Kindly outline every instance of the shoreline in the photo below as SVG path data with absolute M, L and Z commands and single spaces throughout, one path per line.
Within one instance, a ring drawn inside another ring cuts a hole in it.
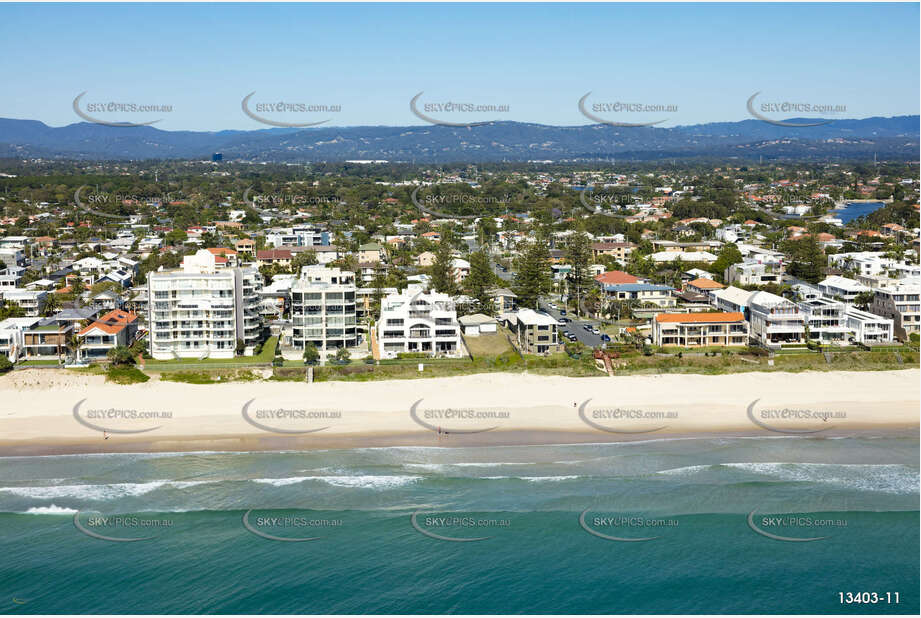
M 707 437 L 830 437 L 869 435 L 918 436 L 921 374 L 917 369 L 880 372 L 747 373 L 712 376 L 691 375 L 625 376 L 594 380 L 525 374 L 491 374 L 403 381 L 297 383 L 257 382 L 197 385 L 155 381 L 129 386 L 106 384 L 101 376 L 18 375 L 16 379 L 0 378 L 0 457 L 103 453 L 226 452 L 293 451 L 401 447 L 473 447 L 603 443 Z M 104 416 L 125 410 L 171 414 L 159 420 Z M 100 426 L 112 431 L 106 440 Z

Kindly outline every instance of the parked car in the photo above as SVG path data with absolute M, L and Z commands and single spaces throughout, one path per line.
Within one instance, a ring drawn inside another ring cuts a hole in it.
M 571 323 L 571 319 L 566 317 L 563 317 L 559 319 L 559 322 L 566 324 Z
M 601 334 L 599 329 L 593 327 L 591 330 L 592 334 L 599 335 Z
M 583 327 L 585 331 L 591 332 L 592 328 L 592 325 L 590 324 L 585 324 Z
M 565 316 L 566 314 L 566 310 L 561 308 L 559 312 L 561 316 Z
M 601 340 L 605 342 L 609 342 L 611 341 L 611 337 L 607 334 L 605 333 L 601 335 Z

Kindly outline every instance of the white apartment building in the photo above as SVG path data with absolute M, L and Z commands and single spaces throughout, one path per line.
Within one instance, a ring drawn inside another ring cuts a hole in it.
M 724 271 L 724 276 L 727 283 L 731 285 L 740 285 L 745 286 L 773 284 L 778 284 L 782 283 L 784 268 L 782 264 L 774 264 L 751 261 L 744 262 L 731 265 Z
M 911 333 L 921 333 L 921 284 L 911 281 L 885 289 L 874 289 L 874 299 L 870 307 L 870 312 L 893 320 L 895 336 L 906 340 Z
M 42 319 L 38 317 L 24 317 L 22 318 L 8 318 L 0 323 L 0 354 L 5 355 L 9 360 L 14 362 L 24 355 L 24 339 L 23 332 L 35 326 Z
M 901 261 L 884 257 L 884 252 L 853 252 L 828 255 L 828 265 L 844 270 L 854 270 L 859 275 L 873 275 L 886 274 L 890 277 L 900 279 L 921 277 L 921 265 L 915 264 L 908 261 Z
M 291 308 L 293 328 L 291 341 L 294 348 L 303 349 L 308 343 L 313 344 L 324 357 L 331 350 L 358 346 L 355 276 L 353 272 L 316 265 L 303 267 L 300 276 L 291 284 Z
M 431 355 L 459 356 L 461 351 L 460 329 L 453 300 L 446 294 L 434 292 L 427 294 L 422 286 L 410 285 L 402 293 L 389 295 L 381 301 L 381 314 L 378 324 L 378 339 L 381 356 L 385 358 L 394 358 L 399 353 L 423 353 Z
M 892 319 L 882 317 L 849 306 L 846 310 L 846 320 L 848 328 L 856 341 L 868 345 L 891 343 L 893 341 L 894 323 Z
M 266 244 L 273 247 L 290 246 L 303 246 L 307 247 L 320 246 L 328 246 L 330 242 L 328 231 L 319 228 L 314 226 L 299 226 L 288 228 L 274 229 L 266 231 Z
M 847 325 L 846 310 L 847 304 L 824 297 L 815 297 L 796 303 L 804 316 L 809 333 L 809 339 L 818 341 L 822 343 L 835 343 L 842 344 L 846 343 L 851 332 Z
M 846 277 L 834 275 L 829 277 L 818 283 L 818 289 L 824 295 L 831 298 L 837 298 L 849 303 L 853 303 L 857 296 L 861 293 L 870 291 L 870 289 L 854 280 Z
M 148 274 L 149 316 L 148 314 L 150 353 L 155 359 L 166 360 L 174 358 L 232 358 L 235 354 L 237 340 L 244 342 L 244 355 L 252 355 L 262 335 L 262 323 L 259 310 L 260 299 L 258 291 L 262 284 L 261 274 L 255 268 L 235 268 L 217 267 L 215 255 L 204 249 L 185 257 L 181 269 L 172 271 L 162 271 Z
M 776 295 L 763 291 L 754 293 L 749 299 L 749 316 L 751 337 L 765 345 L 775 347 L 785 344 L 800 344 L 805 343 L 805 317 L 796 304 L 791 301 Z
M 710 301 L 712 305 L 722 312 L 739 312 L 748 317 L 749 313 L 749 300 L 754 292 L 731 286 L 721 290 L 716 290 L 710 293 Z
M 36 317 L 40 316 L 45 305 L 47 297 L 49 293 L 42 290 L 33 290 L 17 288 L 4 288 L 0 290 L 0 299 L 5 303 L 17 303 L 23 310 L 26 317 Z

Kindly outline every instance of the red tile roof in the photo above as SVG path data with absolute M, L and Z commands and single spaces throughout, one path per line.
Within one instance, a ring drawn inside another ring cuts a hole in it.
M 736 322 L 744 320 L 744 315 L 740 312 L 713 312 L 711 313 L 686 313 L 682 314 L 670 313 L 661 313 L 656 315 L 655 321 L 658 323 L 727 323 Z
M 602 284 L 621 284 L 638 283 L 640 279 L 623 271 L 616 270 L 603 273 L 595 277 L 595 280 Z

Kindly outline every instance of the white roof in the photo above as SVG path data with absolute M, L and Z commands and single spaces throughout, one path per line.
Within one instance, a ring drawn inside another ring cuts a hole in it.
M 726 287 L 727 288 L 711 292 L 711 296 L 715 298 L 721 299 L 739 306 L 746 306 L 753 292 L 733 286 Z
M 828 277 L 819 283 L 820 287 L 822 285 L 855 292 L 866 291 L 870 290 L 865 286 L 852 279 L 842 276 L 834 275 Z
M 521 322 L 528 326 L 543 325 L 558 325 L 558 321 L 548 314 L 532 310 L 532 309 L 525 308 L 517 310 L 517 319 Z

